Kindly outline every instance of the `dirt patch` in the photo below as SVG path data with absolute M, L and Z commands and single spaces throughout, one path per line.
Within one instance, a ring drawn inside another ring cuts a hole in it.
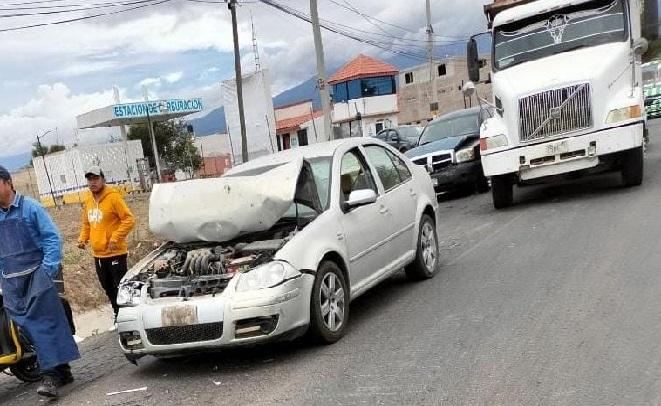
M 77 204 L 63 206 L 58 209 L 53 208 L 48 210 L 61 232 L 64 243 L 63 255 L 64 277 L 67 295 L 74 310 L 80 312 L 96 308 L 107 303 L 107 299 L 98 281 L 90 249 L 83 251 L 76 247 L 81 225 L 82 207 Z M 148 229 L 148 194 L 125 197 L 127 202 L 136 219 L 136 225 L 128 237 L 129 254 L 128 258 L 129 268 L 153 250 L 160 243 Z

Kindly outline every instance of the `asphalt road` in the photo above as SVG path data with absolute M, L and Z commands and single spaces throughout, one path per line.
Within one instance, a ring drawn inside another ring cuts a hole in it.
M 646 161 L 646 172 L 643 187 L 622 189 L 618 175 L 607 175 L 549 186 L 538 186 L 515 191 L 517 206 L 495 213 L 488 194 L 443 201 L 441 231 L 443 268 L 433 280 L 410 284 L 400 274 L 353 302 L 348 335 L 335 345 L 319 347 L 297 342 L 186 358 L 167 362 L 147 358 L 136 367 L 125 362 L 112 333 L 92 338 L 82 344 L 83 359 L 73 364 L 77 382 L 64 390 L 60 405 L 195 405 L 200 404 L 235 405 L 356 405 L 453 404 L 652 405 L 661 403 L 661 131 L 654 130 Z M 38 404 L 34 385 L 25 385 L 7 377 L 0 379 L 0 402 L 9 405 Z M 146 391 L 108 396 L 108 392 L 147 387 Z

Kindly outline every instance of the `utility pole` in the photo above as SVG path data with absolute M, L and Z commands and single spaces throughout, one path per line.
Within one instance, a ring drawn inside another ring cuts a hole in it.
M 242 164 L 249 161 L 244 110 L 242 88 L 242 77 L 238 33 L 238 26 L 236 12 L 237 3 L 236 0 L 228 0 L 228 7 L 231 13 L 233 32 L 234 54 L 236 83 L 238 103 L 239 114 L 242 146 L 241 150 L 242 156 Z
M 45 156 L 40 140 L 42 138 L 49 133 L 53 131 L 51 129 L 43 134 L 42 133 L 41 137 L 39 135 L 36 136 L 37 142 L 37 147 L 42 158 L 42 160 L 45 172 L 49 185 L 51 197 L 52 197 L 55 207 L 59 209 L 59 207 L 55 198 L 55 197 L 51 180 L 46 164 L 45 160 Z
M 433 34 L 433 30 L 431 18 L 431 9 L 430 0 L 426 0 L 426 7 L 427 29 L 426 28 L 427 36 L 427 48 L 429 63 L 429 75 L 431 96 L 429 101 L 430 103 L 430 111 L 434 116 L 434 112 L 432 109 L 432 105 L 436 102 L 437 94 L 435 77 L 434 73 L 433 48 L 434 50 L 433 41 L 434 43 Z M 436 112 L 438 112 L 438 104 L 436 104 L 437 107 Z
M 323 139 L 328 140 L 333 139 L 331 128 L 331 120 L 330 97 L 325 78 L 325 66 L 323 46 L 316 0 L 310 0 L 310 11 L 314 40 L 316 54 L 318 77 L 317 85 L 319 89 L 323 112 L 324 114 Z

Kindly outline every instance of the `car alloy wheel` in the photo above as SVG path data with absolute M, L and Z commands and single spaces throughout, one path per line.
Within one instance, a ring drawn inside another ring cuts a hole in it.
M 345 308 L 345 297 L 344 290 L 340 281 L 334 273 L 327 273 L 323 278 L 320 288 L 319 296 L 321 313 L 325 327 L 332 332 L 336 332 L 342 328 L 344 322 Z
M 437 248 L 434 229 L 431 223 L 425 222 L 423 226 L 420 242 L 424 265 L 430 273 L 434 272 L 436 264 L 437 258 Z

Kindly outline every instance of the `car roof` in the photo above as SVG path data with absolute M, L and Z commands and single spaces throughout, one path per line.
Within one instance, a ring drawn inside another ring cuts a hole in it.
M 481 108 L 479 107 L 474 107 L 472 108 L 454 111 L 443 115 L 431 121 L 429 124 L 454 118 L 466 116 L 471 115 L 479 115 Z
M 360 137 L 328 141 L 282 151 L 269 155 L 260 157 L 239 165 L 226 172 L 228 174 L 234 174 L 266 166 L 271 166 L 289 162 L 299 158 L 310 159 L 321 157 L 332 157 L 338 148 L 346 146 L 348 148 L 375 142 L 374 138 Z

